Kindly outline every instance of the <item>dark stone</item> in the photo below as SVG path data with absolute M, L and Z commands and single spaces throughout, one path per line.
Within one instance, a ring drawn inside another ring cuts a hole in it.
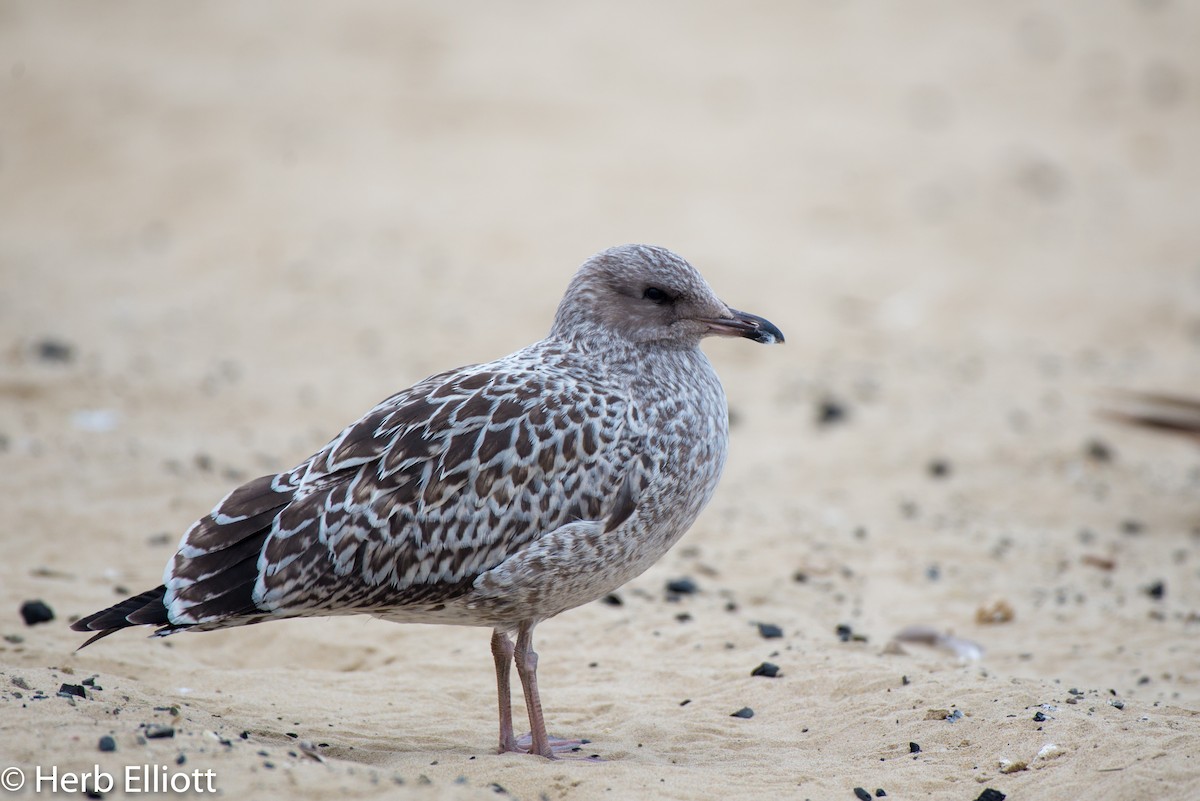
M 72 361 L 74 354 L 74 348 L 68 343 L 51 338 L 46 338 L 34 344 L 34 352 L 37 358 L 44 362 L 66 363 Z
M 921 747 L 917 742 L 910 741 L 909 744 L 910 753 L 921 753 Z
M 699 589 L 696 583 L 689 577 L 682 577 L 684 578 L 675 579 L 667 582 L 666 589 L 668 593 L 676 595 L 686 595 L 695 594 Z
M 70 684 L 62 683 L 57 694 L 63 697 L 75 697 L 86 698 L 86 690 L 82 685 L 74 684 Z
M 622 598 L 617 593 L 610 593 L 602 598 L 602 602 L 611 606 L 622 606 L 624 602 Z
M 106 735 L 99 738 L 98 749 L 102 752 L 113 752 L 118 748 L 115 740 L 111 735 Z
M 1042 711 L 1036 711 L 1032 719 L 1036 722 L 1043 722 L 1047 719 L 1045 715 Z
M 886 797 L 887 795 L 886 791 L 882 788 L 877 788 L 875 792 L 875 797 Z
M 748 707 L 743 707 L 730 715 L 730 716 L 744 719 L 748 719 L 753 717 L 754 713 L 752 709 Z
M 1085 452 L 1088 458 L 1097 462 L 1108 462 L 1112 461 L 1114 453 L 1108 444 L 1098 439 L 1092 439 L 1087 444 L 1085 448 Z
M 751 676 L 762 676 L 770 678 L 778 677 L 780 674 L 778 665 L 768 662 L 764 662 L 752 670 Z
M 150 724 L 146 726 L 144 733 L 146 738 L 151 739 L 173 738 L 175 735 L 175 730 L 172 726 L 160 724 Z
M 1004 801 L 1006 795 L 1000 791 L 990 788 L 985 788 L 977 798 L 976 801 Z
M 927 469 L 930 476 L 934 478 L 945 478 L 949 476 L 951 472 L 951 465 L 947 460 L 941 459 L 935 459 L 929 463 Z
M 865 788 L 859 787 L 855 787 L 853 790 L 855 796 L 862 801 L 871 801 L 871 795 Z
M 845 421 L 848 415 L 848 410 L 843 404 L 835 400 L 827 398 L 821 401 L 817 409 L 816 420 L 817 426 L 830 426 Z
M 778 626 L 774 624 L 761 622 L 757 624 L 758 630 L 761 636 L 766 639 L 783 638 L 783 630 Z
M 20 608 L 20 613 L 26 625 L 31 626 L 38 624 L 52 621 L 55 617 L 53 610 L 41 600 L 32 600 L 23 602 Z
M 1166 590 L 1164 581 L 1160 580 L 1156 580 L 1144 588 L 1145 593 L 1151 598 L 1155 600 L 1162 600 L 1165 595 Z

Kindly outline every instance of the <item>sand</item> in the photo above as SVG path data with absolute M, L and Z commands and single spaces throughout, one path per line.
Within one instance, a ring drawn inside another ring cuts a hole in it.
M 224 798 L 854 798 L 854 787 L 893 798 L 976 798 L 989 787 L 1013 798 L 1200 798 L 1200 451 L 1193 443 L 1122 427 L 1096 415 L 1111 388 L 1200 393 L 1200 236 L 1195 187 L 1200 184 L 1200 11 L 1194 3 L 833 3 L 499 4 L 0 4 L 0 767 L 46 777 L 100 771 L 118 777 L 107 799 L 138 795 L 123 784 L 126 765 L 211 781 Z M 665 244 L 691 259 L 731 305 L 769 317 L 789 336 L 781 349 L 723 340 L 705 346 L 726 384 L 734 420 L 729 467 L 714 502 L 664 561 L 620 591 L 621 605 L 590 604 L 538 627 L 542 687 L 552 733 L 587 737 L 599 763 L 495 755 L 495 699 L 487 631 L 330 618 L 152 641 L 127 631 L 79 652 L 69 621 L 157 583 L 179 534 L 240 480 L 295 464 L 382 397 L 444 367 L 492 359 L 542 336 L 571 271 L 590 253 L 627 240 Z M 980 659 L 891 638 L 913 625 L 978 643 Z M 32 598 L 48 603 L 56 620 L 26 627 L 17 609 Z M 666 582 L 686 576 L 699 591 L 668 600 Z M 58 697 L 59 686 L 90 680 L 83 697 Z M 145 739 L 148 724 L 173 725 L 174 737 Z M 780 666 L 780 677 L 750 676 L 763 660 Z M 764 639 L 757 623 L 778 625 L 783 637 Z

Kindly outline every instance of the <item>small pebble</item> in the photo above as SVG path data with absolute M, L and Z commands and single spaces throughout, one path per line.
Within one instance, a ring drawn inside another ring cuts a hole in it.
M 877 788 L 875 792 L 875 797 L 886 797 L 887 795 L 886 791 L 882 788 Z
M 862 801 L 871 801 L 871 795 L 865 788 L 859 787 L 855 787 L 853 791 L 855 796 Z
M 697 584 L 689 577 L 682 577 L 684 578 L 675 579 L 667 582 L 666 589 L 669 594 L 678 595 L 688 595 L 695 594 L 698 590 Z
M 53 610 L 41 600 L 30 600 L 23 603 L 20 608 L 20 613 L 26 625 L 31 626 L 41 623 L 52 621 L 55 617 Z
M 86 698 L 86 691 L 83 685 L 62 683 L 57 694 L 63 697 L 75 697 Z
M 951 465 L 947 460 L 941 459 L 935 459 L 928 464 L 927 469 L 930 476 L 934 478 L 945 478 L 949 476 L 951 472 Z
M 106 735 L 99 738 L 98 749 L 102 752 L 112 752 L 116 751 L 117 745 L 115 740 L 111 735 Z
M 1098 439 L 1092 439 L 1087 444 L 1085 448 L 1086 455 L 1092 460 L 1098 462 L 1110 462 L 1113 458 L 1113 452 L 1109 445 Z
M 921 747 L 917 742 L 909 741 L 909 747 L 910 753 L 921 753 Z
M 848 624 L 840 624 L 835 628 L 835 632 L 841 642 L 868 642 L 867 636 L 862 634 L 856 634 Z
M 1162 600 L 1165 595 L 1165 583 L 1161 580 L 1156 580 L 1144 588 L 1145 593 L 1151 598 L 1155 600 Z
M 752 670 L 751 676 L 762 676 L 770 678 L 778 677 L 780 674 L 778 665 L 768 662 L 764 662 Z
M 831 399 L 825 399 L 818 406 L 816 417 L 816 424 L 823 427 L 846 421 L 848 411 L 846 407 L 838 401 Z
M 72 346 L 65 342 L 51 338 L 46 338 L 34 344 L 34 352 L 38 359 L 45 362 L 66 363 L 71 361 L 74 355 Z
M 990 788 L 985 788 L 977 798 L 976 801 L 1004 801 L 1006 795 L 1000 791 Z
M 1045 715 L 1042 711 L 1036 711 L 1033 717 L 1033 721 L 1038 722 L 1043 722 L 1047 719 Z
M 173 738 L 175 735 L 175 730 L 172 726 L 160 724 L 150 724 L 146 726 L 144 734 L 148 739 Z
M 617 593 L 611 593 L 603 597 L 602 602 L 611 606 L 622 606 L 624 602 L 622 598 Z
M 783 630 L 778 626 L 774 624 L 761 622 L 756 625 L 760 635 L 766 639 L 783 638 Z
M 729 716 L 746 719 L 752 718 L 754 714 L 753 710 L 748 707 L 743 707 Z

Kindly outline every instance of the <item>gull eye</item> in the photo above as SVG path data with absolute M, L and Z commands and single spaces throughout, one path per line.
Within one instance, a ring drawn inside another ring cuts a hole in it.
M 664 290 L 652 286 L 645 289 L 642 296 L 645 299 L 659 305 L 662 305 L 672 301 L 672 299 Z

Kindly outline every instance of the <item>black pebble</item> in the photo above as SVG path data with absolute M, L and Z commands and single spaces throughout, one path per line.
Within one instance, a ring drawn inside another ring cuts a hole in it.
M 1086 455 L 1092 460 L 1098 462 L 1110 462 L 1113 458 L 1113 452 L 1109 445 L 1101 440 L 1097 439 L 1093 439 L 1087 443 L 1085 450 Z
M 622 606 L 624 602 L 620 596 L 615 593 L 611 593 L 603 597 L 602 602 L 611 606 Z
M 64 341 L 48 338 L 35 343 L 34 351 L 38 359 L 45 362 L 67 363 L 71 361 L 74 355 L 72 346 Z
M 844 421 L 848 415 L 848 411 L 846 407 L 838 401 L 831 399 L 825 399 L 818 406 L 816 418 L 816 422 L 818 426 L 829 426 Z
M 1144 588 L 1145 593 L 1151 598 L 1155 600 L 1162 600 L 1165 595 L 1165 583 L 1161 580 L 1156 580 Z
M 160 724 L 151 724 L 146 726 L 144 733 L 146 738 L 150 739 L 171 738 L 175 737 L 175 730 L 172 726 Z
M 886 791 L 882 788 L 878 788 L 875 792 L 875 797 L 886 797 L 887 795 Z
M 951 466 L 949 462 L 943 459 L 935 459 L 929 463 L 927 469 L 930 476 L 934 478 L 945 478 L 949 476 L 951 472 Z
M 985 788 L 977 798 L 976 801 L 1004 801 L 1006 795 L 1000 791 L 990 788 Z
M 689 595 L 698 592 L 698 585 L 689 577 L 682 577 L 684 578 L 675 579 L 667 582 L 666 587 L 667 592 L 674 595 Z
M 910 753 L 921 753 L 921 747 L 917 742 L 910 741 L 909 744 Z
M 729 716 L 746 719 L 752 718 L 754 714 L 753 710 L 748 707 L 743 707 Z
M 86 698 L 86 690 L 82 685 L 74 684 L 70 684 L 62 683 L 58 691 L 58 695 L 65 697 L 75 697 Z
M 31 626 L 41 623 L 52 621 L 55 617 L 53 610 L 41 600 L 30 600 L 23 603 L 20 608 L 21 615 L 26 625 Z
M 759 634 L 766 639 L 783 638 L 783 630 L 777 625 L 769 623 L 757 623 Z
M 115 740 L 111 735 L 106 735 L 99 738 L 98 749 L 102 752 L 113 752 L 118 748 Z
M 774 678 L 780 675 L 778 666 L 772 663 L 764 662 L 752 670 L 751 676 L 762 676 L 770 678 Z
M 181 752 L 177 756 L 175 760 L 175 764 L 180 765 L 186 764 L 187 758 L 185 753 Z
M 1036 722 L 1043 722 L 1047 719 L 1042 711 L 1037 711 L 1034 715 L 1032 719 Z
M 871 795 L 865 788 L 859 787 L 855 787 L 853 791 L 855 796 L 862 801 L 871 801 Z

